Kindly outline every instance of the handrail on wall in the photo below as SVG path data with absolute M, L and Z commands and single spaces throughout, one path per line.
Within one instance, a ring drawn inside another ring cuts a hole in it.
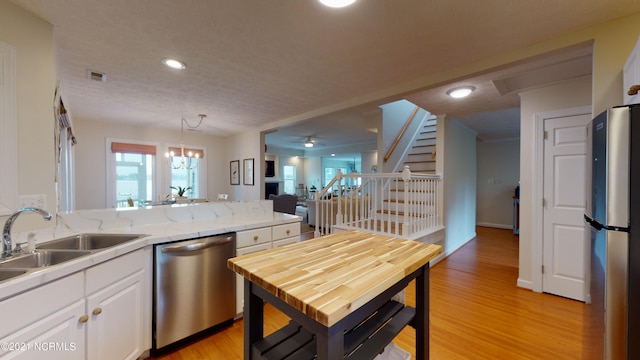
M 404 125 L 394 142 L 389 149 L 383 159 L 385 163 L 386 163 L 391 156 L 401 139 L 420 108 L 417 105 L 414 110 Z

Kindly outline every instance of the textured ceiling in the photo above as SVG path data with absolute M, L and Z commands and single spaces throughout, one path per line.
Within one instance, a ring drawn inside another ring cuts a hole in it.
M 361 98 L 407 83 L 414 79 L 478 60 L 496 53 L 531 44 L 557 35 L 640 11 L 640 0 L 487 1 L 361 0 L 346 9 L 329 9 L 312 0 L 184 0 L 11 0 L 54 25 L 60 76 L 65 102 L 74 117 L 89 121 L 122 122 L 179 129 L 181 116 L 196 120 L 199 113 L 208 114 L 202 129 L 206 132 L 224 136 L 254 128 L 319 113 L 335 104 Z M 435 100 L 415 93 L 414 102 L 438 106 L 438 110 L 423 106 L 433 112 L 468 114 L 517 106 L 514 94 L 499 97 L 507 103 L 488 109 L 477 105 L 465 112 L 463 104 L 434 104 Z M 177 71 L 166 68 L 159 61 L 165 57 L 176 57 L 187 63 L 187 70 Z M 105 83 L 87 79 L 87 70 L 107 73 Z

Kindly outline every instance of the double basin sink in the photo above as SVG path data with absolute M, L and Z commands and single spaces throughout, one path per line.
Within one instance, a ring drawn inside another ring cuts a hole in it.
M 0 260 L 0 282 L 44 268 L 64 263 L 72 260 L 81 257 L 146 236 L 141 234 L 115 234 L 85 233 L 59 239 L 36 245 L 36 251 L 20 254 L 15 254 L 11 258 Z

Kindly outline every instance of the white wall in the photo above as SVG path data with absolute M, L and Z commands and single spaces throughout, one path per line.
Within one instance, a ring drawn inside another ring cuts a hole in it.
M 54 182 L 55 164 L 53 135 L 54 129 L 53 101 L 56 81 L 54 56 L 53 27 L 44 21 L 17 7 L 9 1 L 0 0 L 0 41 L 12 46 L 16 52 L 16 92 L 18 144 L 17 172 L 18 182 L 17 195 L 29 195 L 42 194 L 46 196 L 46 211 L 55 212 L 56 202 Z M 45 222 L 38 215 L 25 215 L 16 222 L 14 229 L 47 227 L 54 224 Z M 14 208 L 18 209 L 19 203 Z M 1 218 L 0 223 L 5 221 Z
M 439 128 L 442 133 L 438 141 L 442 141 L 443 152 L 442 157 L 443 179 L 443 219 L 445 227 L 444 253 L 449 254 L 476 236 L 475 230 L 476 222 L 476 173 L 477 160 L 476 151 L 476 133 L 454 119 L 442 119 L 438 116 Z
M 181 132 L 147 127 L 140 127 L 123 124 L 116 125 L 74 118 L 75 133 L 79 143 L 74 147 L 76 164 L 76 209 L 98 209 L 106 207 L 106 138 L 135 141 L 152 142 L 166 145 L 179 146 Z M 205 157 L 207 174 L 206 197 L 211 200 L 216 199 L 218 193 L 229 193 L 230 189 L 229 168 L 226 139 L 194 132 L 185 133 L 185 147 L 206 147 Z M 170 192 L 168 180 L 164 178 L 165 171 L 160 171 L 160 184 L 165 184 L 164 188 L 159 189 L 159 196 Z M 164 148 L 160 147 L 158 156 L 163 157 Z M 164 160 L 159 163 L 164 164 Z
M 364 173 L 372 173 L 372 167 L 374 166 L 378 166 L 378 152 L 376 151 L 372 151 L 370 152 L 365 152 L 361 153 L 361 172 Z M 377 171 L 380 172 L 380 170 Z
M 311 188 L 312 185 L 316 187 L 318 191 L 321 190 L 322 178 L 322 158 L 318 156 L 306 158 L 305 165 L 305 183 L 308 188 Z
M 477 167 L 478 171 L 477 180 L 477 225 L 502 228 L 513 228 L 513 197 L 520 178 L 520 142 L 518 138 L 504 141 L 482 142 L 477 142 Z
M 402 171 L 401 162 L 406 152 L 412 144 L 413 135 L 417 132 L 422 119 L 429 114 L 425 109 L 420 108 L 406 130 L 403 136 L 396 145 L 388 160 L 384 163 L 384 159 L 393 144 L 401 133 L 403 128 L 415 110 L 416 105 L 406 100 L 400 100 L 380 106 L 382 109 L 381 137 L 379 137 L 378 152 L 383 163 L 380 172 L 391 172 Z
M 221 170 L 226 174 L 227 180 L 229 177 L 229 161 L 236 160 L 240 160 L 240 185 L 234 185 L 230 187 L 230 196 L 233 201 L 250 201 L 259 200 L 264 198 L 264 164 L 265 157 L 264 150 L 264 136 L 257 130 L 252 130 L 227 138 L 227 161 L 226 170 Z M 245 173 L 243 163 L 243 159 L 254 159 L 254 185 L 244 185 L 244 179 Z
M 591 105 L 592 99 L 591 76 L 580 79 L 542 88 L 527 91 L 520 94 L 521 100 L 521 125 L 520 166 L 521 185 L 520 194 L 520 217 L 519 274 L 518 283 L 522 286 L 528 287 L 532 282 L 533 276 L 533 250 L 532 246 L 533 236 L 533 219 L 535 211 L 541 211 L 541 201 L 533 197 L 535 186 L 535 165 L 534 160 L 536 139 L 543 134 L 536 134 L 535 114 L 542 112 Z

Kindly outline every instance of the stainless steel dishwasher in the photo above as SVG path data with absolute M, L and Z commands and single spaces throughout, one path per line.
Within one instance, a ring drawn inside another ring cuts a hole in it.
M 156 350 L 212 327 L 227 322 L 232 323 L 235 312 L 235 274 L 227 268 L 227 259 L 235 256 L 235 233 L 194 239 L 155 245 L 154 299 L 153 349 Z

